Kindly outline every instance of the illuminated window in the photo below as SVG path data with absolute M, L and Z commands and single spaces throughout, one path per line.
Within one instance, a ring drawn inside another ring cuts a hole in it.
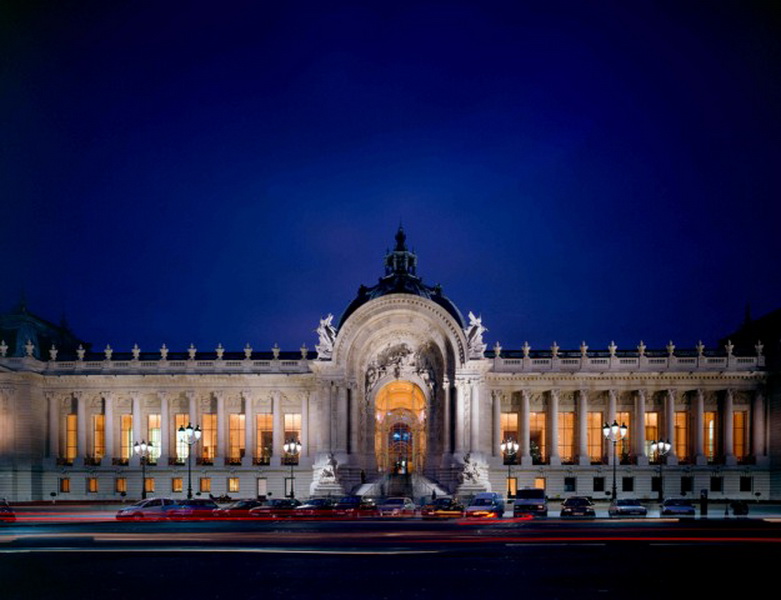
M 546 479 L 542 477 L 538 477 L 534 479 L 534 488 L 539 489 L 545 489 L 546 487 Z
M 518 423 L 519 421 L 518 414 L 514 412 L 502 412 L 500 418 L 501 440 L 511 440 L 519 442 Z
M 171 481 L 171 489 L 172 493 L 177 493 L 183 491 L 183 478 L 179 477 L 174 477 Z
M 689 462 L 689 417 L 688 412 L 684 411 L 675 411 L 675 453 L 680 462 Z
M 213 413 L 204 413 L 202 416 L 203 425 L 202 426 L 201 451 L 201 455 L 204 462 L 213 462 L 216 455 L 217 443 L 217 415 Z
M 123 477 L 115 478 L 115 493 L 127 493 L 127 479 Z
M 295 439 L 300 441 L 301 433 L 301 413 L 288 413 L 284 415 L 284 436 L 285 440 Z
M 546 416 L 544 412 L 530 412 L 529 417 L 530 441 L 530 452 L 534 463 L 541 463 L 547 461 L 546 428 Z
M 68 478 L 60 478 L 59 483 L 59 489 L 60 493 L 70 493 L 71 488 L 70 483 L 70 479 Z
M 186 461 L 189 454 L 189 446 L 186 441 L 179 440 L 178 431 L 182 428 L 186 428 L 189 423 L 189 415 L 185 413 L 178 413 L 174 415 L 174 432 L 176 441 L 176 460 L 180 463 Z
M 704 413 L 703 432 L 704 447 L 703 451 L 709 463 L 715 461 L 717 452 L 717 436 L 718 428 L 717 412 L 713 411 L 708 411 Z
M 92 457 L 96 460 L 101 460 L 105 454 L 105 416 L 102 414 L 93 415 L 93 421 L 92 442 L 93 440 Z
M 563 463 L 570 463 L 574 461 L 575 452 L 574 423 L 574 412 L 560 412 L 558 422 L 558 447 L 560 458 Z
M 148 478 L 145 478 L 144 485 L 146 493 L 154 493 L 155 491 L 155 479 L 150 477 L 146 477 Z
M 78 454 L 78 435 L 77 431 L 78 417 L 76 414 L 68 414 L 66 417 L 66 439 L 65 458 L 67 462 L 72 463 Z
M 747 430 L 748 420 L 746 411 L 735 411 L 733 414 L 733 455 L 739 460 L 745 460 L 748 454 L 748 432 Z
M 270 458 L 273 454 L 273 421 L 271 413 L 261 413 L 256 415 L 256 442 L 255 457 L 258 464 L 269 464 Z
M 659 440 L 659 412 L 645 412 L 645 454 L 653 460 L 656 458 L 651 449 L 652 442 Z
M 239 477 L 229 477 L 227 482 L 228 492 L 231 493 L 238 493 L 240 490 Z
M 147 420 L 147 441 L 153 445 L 149 453 L 148 459 L 150 463 L 156 463 L 161 455 L 162 429 L 161 428 L 161 414 L 149 414 Z
M 133 451 L 132 448 L 133 443 L 132 438 L 132 432 L 133 418 L 131 414 L 122 414 L 120 417 L 120 459 L 125 462 L 129 461 Z
M 508 497 L 514 497 L 517 493 L 518 481 L 516 477 L 508 477 L 507 480 L 507 484 L 506 488 L 508 492 Z
M 201 493 L 211 493 L 211 477 L 201 477 L 199 481 L 199 488 Z
M 95 477 L 87 477 L 87 493 L 98 493 L 98 479 Z
M 603 459 L 604 438 L 602 428 L 604 424 L 602 412 L 589 412 L 587 416 L 587 440 L 588 452 L 591 462 L 601 462 Z
M 232 463 L 240 463 L 245 451 L 245 414 L 229 414 L 228 460 Z

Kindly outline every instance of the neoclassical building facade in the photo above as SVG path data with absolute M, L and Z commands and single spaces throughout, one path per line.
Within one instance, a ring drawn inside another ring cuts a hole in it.
M 551 498 L 575 493 L 605 499 L 616 476 L 618 494 L 650 499 L 660 494 L 697 496 L 706 489 L 712 498 L 780 498 L 775 465 L 776 402 L 760 343 L 748 353 L 737 353 L 730 343 L 715 353 L 704 348 L 649 350 L 642 343 L 630 353 L 616 348 L 562 350 L 555 344 L 548 350 L 485 348 L 482 320 L 471 313 L 465 318 L 438 286 L 427 286 L 417 274 L 417 256 L 408 250 L 404 231 L 399 229 L 394 250 L 385 257 L 385 274 L 374 287 L 362 287 L 336 323 L 330 314 L 320 321 L 316 350 L 259 352 L 248 346 L 239 351 L 196 349 L 116 352 L 109 347 L 97 352 L 68 332 L 21 309 L 0 321 L 0 457 L 0 495 L 12 501 L 71 500 L 116 500 L 139 497 L 143 493 L 178 497 L 188 492 L 238 497 L 358 493 L 376 496 L 392 493 L 469 495 L 484 490 L 511 492 L 520 487 L 544 487 Z M 604 423 L 626 425 L 626 436 L 614 444 L 604 438 Z M 176 433 L 189 424 L 200 427 L 201 438 L 190 447 Z M 139 440 L 152 443 L 144 466 L 133 447 Z M 287 454 L 282 446 L 293 438 L 301 443 L 299 454 Z M 670 451 L 661 458 L 652 443 L 668 440 Z M 517 453 L 502 453 L 502 441 L 518 442 Z

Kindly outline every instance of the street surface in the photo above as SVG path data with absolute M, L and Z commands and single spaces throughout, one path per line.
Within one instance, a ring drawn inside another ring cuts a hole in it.
M 423 521 L 419 518 L 397 519 L 168 522 L 118 522 L 112 518 L 115 510 L 31 508 L 19 512 L 18 522 L 0 526 L 0 597 L 4 600 L 51 598 L 157 598 L 190 595 L 196 598 L 309 598 L 476 598 L 537 595 L 543 598 L 643 598 L 724 597 L 730 593 L 751 594 L 776 583 L 781 556 L 781 521 L 772 514 L 735 518 L 662 519 L 655 517 L 632 519 L 524 519 Z

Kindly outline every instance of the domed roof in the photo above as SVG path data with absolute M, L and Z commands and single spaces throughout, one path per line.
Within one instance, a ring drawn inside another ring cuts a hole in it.
M 369 301 L 386 295 L 399 293 L 416 295 L 430 300 L 441 306 L 453 317 L 462 329 L 465 327 L 465 321 L 459 310 L 452 301 L 443 295 L 441 286 L 437 285 L 433 286 L 426 285 L 416 274 L 417 262 L 417 255 L 407 249 L 406 240 L 406 235 L 401 225 L 395 237 L 396 243 L 395 248 L 385 256 L 385 276 L 380 278 L 378 284 L 372 287 L 361 285 L 356 298 L 350 303 L 340 318 L 338 329 L 342 326 L 353 312 Z

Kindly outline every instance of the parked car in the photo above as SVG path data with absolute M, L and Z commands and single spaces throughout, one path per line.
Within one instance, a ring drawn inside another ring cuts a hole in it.
M 237 500 L 225 507 L 216 509 L 213 514 L 216 518 L 229 519 L 246 519 L 251 517 L 250 512 L 253 509 L 263 505 L 263 501 L 255 499 L 245 499 L 241 500 Z
M 678 516 L 691 517 L 695 516 L 695 509 L 691 500 L 683 498 L 669 498 L 664 500 L 661 506 L 661 516 Z
M 513 517 L 520 517 L 530 515 L 546 517 L 548 513 L 547 503 L 544 489 L 538 488 L 519 489 L 516 494 L 513 506 Z
M 295 498 L 279 498 L 265 501 L 260 506 L 250 509 L 249 514 L 250 518 L 257 519 L 272 519 L 289 518 L 293 516 L 293 512 L 303 503 Z
M 566 498 L 562 504 L 560 515 L 562 517 L 594 517 L 596 516 L 592 501 L 588 497 L 582 496 L 571 496 L 573 497 Z
M 293 518 L 332 518 L 336 515 L 335 511 L 336 501 L 328 497 L 323 498 L 313 498 L 302 504 L 292 511 Z
M 463 505 L 452 498 L 448 497 L 443 497 L 435 500 L 430 503 L 423 506 L 421 510 L 421 516 L 425 519 L 450 518 L 460 518 L 464 516 L 465 509 Z
M 416 513 L 416 506 L 410 497 L 390 497 L 381 502 L 378 506 L 379 515 L 386 517 L 393 517 L 414 516 Z
M 730 503 L 730 508 L 732 509 L 734 516 L 745 516 L 749 514 L 749 508 L 748 503 L 744 500 L 737 500 Z
M 213 500 L 207 499 L 195 498 L 193 499 L 184 499 L 175 501 L 172 505 L 165 508 L 165 512 L 169 520 L 205 520 L 214 518 L 214 511 L 219 507 Z
M 11 523 L 16 521 L 16 517 L 13 510 L 6 500 L 2 500 L 0 503 L 0 523 Z
M 116 514 L 116 520 L 134 520 L 138 521 L 145 520 L 155 520 L 159 521 L 167 519 L 167 509 L 174 504 L 174 500 L 167 498 L 150 498 L 122 508 Z
M 641 504 L 639 500 L 630 498 L 621 498 L 611 502 L 608 511 L 610 517 L 627 516 L 647 516 L 647 508 Z
M 478 493 L 472 500 L 470 504 L 466 509 L 465 514 L 466 518 L 499 518 L 503 517 L 505 507 L 503 498 L 500 494 L 493 492 L 485 492 L 483 493 Z
M 335 504 L 334 509 L 335 515 L 339 517 L 351 518 L 366 517 L 377 517 L 379 513 L 376 503 L 371 499 L 360 496 L 352 495 L 343 497 Z

